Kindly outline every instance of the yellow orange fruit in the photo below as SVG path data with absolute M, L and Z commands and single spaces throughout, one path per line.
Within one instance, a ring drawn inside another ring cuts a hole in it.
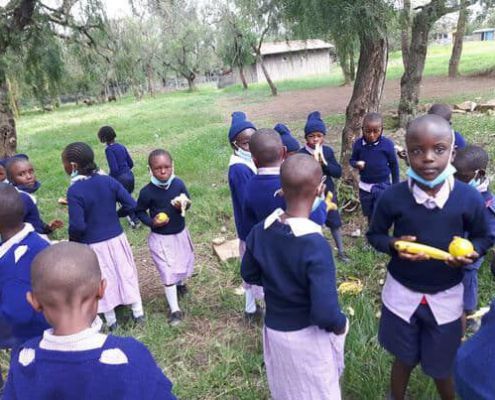
M 162 212 L 161 212 L 157 214 L 156 218 L 159 223 L 169 222 L 169 217 L 166 213 Z
M 473 245 L 469 240 L 456 236 L 451 242 L 448 249 L 450 254 L 455 257 L 463 257 L 467 256 L 471 254 L 475 251 Z

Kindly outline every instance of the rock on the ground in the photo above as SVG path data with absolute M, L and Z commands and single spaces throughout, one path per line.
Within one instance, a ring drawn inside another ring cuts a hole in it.
M 476 111 L 485 112 L 489 111 L 490 110 L 495 110 L 495 99 L 493 99 L 488 101 L 477 105 L 476 110 Z
M 468 112 L 469 111 L 458 109 L 454 109 L 452 112 L 452 113 L 457 114 L 467 114 Z
M 234 240 L 224 241 L 223 243 L 217 244 L 213 243 L 213 249 L 216 256 L 223 262 L 227 261 L 227 260 L 240 257 L 239 250 L 239 238 Z
M 454 105 L 454 110 L 458 110 L 466 112 L 472 112 L 476 109 L 477 105 L 478 104 L 472 101 L 465 101 L 462 103 Z

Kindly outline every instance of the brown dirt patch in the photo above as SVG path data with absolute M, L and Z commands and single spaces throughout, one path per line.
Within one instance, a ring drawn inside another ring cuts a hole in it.
M 290 122 L 305 119 L 308 113 L 314 110 L 319 110 L 325 115 L 344 113 L 352 93 L 352 86 L 326 86 L 321 88 L 282 92 L 278 96 L 259 102 L 246 104 L 242 98 L 238 97 L 232 99 L 228 105 L 229 109 L 241 107 L 252 119 Z M 428 77 L 423 79 L 421 87 L 421 97 L 425 99 L 438 99 L 451 97 L 461 93 L 466 95 L 479 93 L 495 87 L 495 76 L 487 76 L 474 77 L 462 77 L 454 80 L 447 77 Z M 400 96 L 400 80 L 388 80 L 385 85 L 382 103 L 382 110 L 386 111 L 396 107 Z

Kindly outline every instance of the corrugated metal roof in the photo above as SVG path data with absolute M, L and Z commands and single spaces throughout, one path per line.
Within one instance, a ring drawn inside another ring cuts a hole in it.
M 267 42 L 262 44 L 261 49 L 261 55 L 267 55 L 294 52 L 308 50 L 330 49 L 334 47 L 333 45 L 322 40 L 318 39 L 310 39 L 308 40 L 298 40 L 275 42 Z
M 473 31 L 473 34 L 495 31 L 495 28 L 484 28 L 486 29 L 481 29 Z

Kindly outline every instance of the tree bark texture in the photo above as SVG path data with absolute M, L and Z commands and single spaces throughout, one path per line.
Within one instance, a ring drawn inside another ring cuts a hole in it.
M 277 96 L 278 92 L 276 87 L 271 79 L 264 63 L 262 55 L 258 52 L 257 57 L 261 67 L 266 80 L 271 90 L 272 97 L 273 96 Z
M 465 32 L 468 15 L 467 3 L 466 0 L 461 0 L 460 3 L 461 7 L 459 12 L 459 16 L 457 24 L 457 27 L 454 39 L 451 57 L 449 63 L 449 69 L 448 74 L 450 78 L 455 78 L 459 76 L 459 66 L 462 53 L 463 45 L 463 40 Z
M 193 72 L 190 73 L 185 75 L 186 80 L 187 80 L 189 91 L 191 92 L 196 90 L 195 80 L 196 76 Z
M 247 90 L 248 88 L 248 84 L 244 73 L 244 69 L 242 64 L 240 65 L 239 66 L 239 73 L 240 77 L 243 87 L 244 90 Z
M 11 106 L 11 101 L 9 93 L 8 84 L 3 73 L 1 73 L 0 82 L 0 159 L 14 155 L 16 152 L 17 140 L 15 118 Z
M 378 111 L 382 96 L 386 73 L 386 69 L 388 60 L 388 41 L 385 33 L 377 32 L 372 33 L 368 32 L 363 32 L 359 35 L 360 43 L 360 53 L 355 81 L 352 96 L 346 110 L 346 120 L 342 135 L 341 161 L 343 168 L 343 181 L 349 183 L 356 184 L 353 171 L 349 164 L 349 160 L 351 155 L 353 142 L 361 135 L 362 121 L 364 116 L 367 112 Z
M 403 0 L 403 8 L 401 16 L 401 44 L 402 56 L 404 68 L 408 65 L 409 55 L 410 38 L 411 32 L 411 0 Z

